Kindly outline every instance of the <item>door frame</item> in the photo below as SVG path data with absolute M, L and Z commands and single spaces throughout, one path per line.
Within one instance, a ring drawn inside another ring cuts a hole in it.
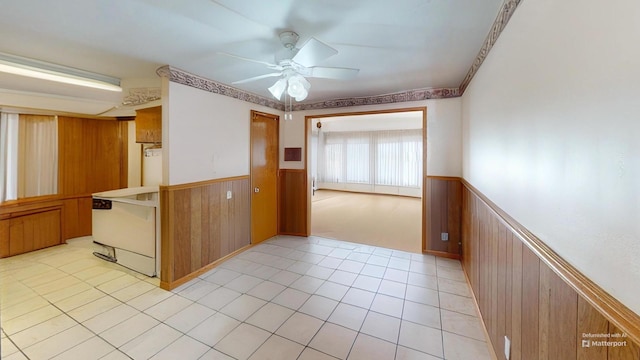
M 254 242 L 253 225 L 253 219 L 251 214 L 253 213 L 253 194 L 254 190 L 253 185 L 253 139 L 254 135 L 253 130 L 253 118 L 257 115 L 271 118 L 276 121 L 277 135 L 276 140 L 278 152 L 277 160 L 276 177 L 276 235 L 279 235 L 279 220 L 280 213 L 279 209 L 280 195 L 279 191 L 280 185 L 280 178 L 279 174 L 280 168 L 280 115 L 272 114 L 256 110 L 251 110 L 250 115 L 250 147 L 249 151 L 250 169 L 249 181 L 250 191 L 250 220 L 250 244 L 257 244 Z
M 305 116 L 305 155 L 304 170 L 309 180 L 311 178 L 309 171 L 310 151 L 308 150 L 309 140 L 311 136 L 311 123 L 312 119 L 349 116 L 366 115 L 383 114 L 418 111 L 422 113 L 423 158 L 422 183 L 422 190 L 421 207 L 422 211 L 421 218 L 421 247 L 423 254 L 426 250 L 427 230 L 427 135 L 427 106 L 421 107 L 399 108 L 365 111 L 330 113 Z M 307 236 L 311 235 L 311 190 L 308 183 L 306 187 L 307 211 Z

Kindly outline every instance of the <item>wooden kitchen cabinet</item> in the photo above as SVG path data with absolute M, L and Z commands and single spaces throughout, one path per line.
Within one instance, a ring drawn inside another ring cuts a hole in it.
M 52 246 L 61 244 L 61 208 L 53 209 L 36 213 L 17 217 L 6 220 L 9 224 L 3 224 L 4 232 L 8 232 L 6 241 L 8 242 L 8 249 L 5 243 L 2 247 L 2 256 L 12 256 Z
M 162 141 L 162 115 L 160 106 L 156 107 L 142 109 L 136 110 L 136 117 L 135 121 L 136 129 L 136 143 L 149 143 L 160 144 Z

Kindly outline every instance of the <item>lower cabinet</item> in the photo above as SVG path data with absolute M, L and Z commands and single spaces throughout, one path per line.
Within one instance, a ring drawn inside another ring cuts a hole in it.
M 4 257 L 16 255 L 60 244 L 62 243 L 61 230 L 61 208 L 55 208 L 50 210 L 13 217 L 9 219 L 0 221 L 0 257 Z

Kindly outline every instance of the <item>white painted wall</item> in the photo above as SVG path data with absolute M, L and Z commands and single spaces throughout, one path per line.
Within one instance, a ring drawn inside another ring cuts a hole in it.
M 163 183 L 171 185 L 246 175 L 250 175 L 250 119 L 251 109 L 274 114 L 283 115 L 280 111 L 171 82 L 163 79 Z
M 453 98 L 380 105 L 318 110 L 298 111 L 293 113 L 293 120 L 280 122 L 280 130 L 281 158 L 280 167 L 291 169 L 304 169 L 304 161 L 296 162 L 283 162 L 284 147 L 301 147 L 304 155 L 305 137 L 305 127 L 304 122 L 305 116 L 313 115 L 343 113 L 407 108 L 427 106 L 427 174 L 442 176 L 462 176 L 461 152 L 462 148 L 461 139 L 461 98 Z
M 640 21 L 640 2 L 633 0 L 601 1 L 597 0 L 523 1 L 465 93 L 463 99 L 463 177 L 587 276 L 634 311 L 640 314 L 640 187 L 640 118 L 637 104 L 640 93 Z

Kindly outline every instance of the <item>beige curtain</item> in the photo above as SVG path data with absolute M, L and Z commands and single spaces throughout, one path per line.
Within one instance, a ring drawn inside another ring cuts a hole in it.
M 17 199 L 17 171 L 18 157 L 17 150 L 18 128 L 18 122 L 19 118 L 18 114 L 0 113 L 0 203 L 9 200 L 13 200 Z
M 18 160 L 18 198 L 56 194 L 58 177 L 58 149 L 57 126 L 57 117 L 53 116 L 31 115 L 20 115 L 19 119 Z

